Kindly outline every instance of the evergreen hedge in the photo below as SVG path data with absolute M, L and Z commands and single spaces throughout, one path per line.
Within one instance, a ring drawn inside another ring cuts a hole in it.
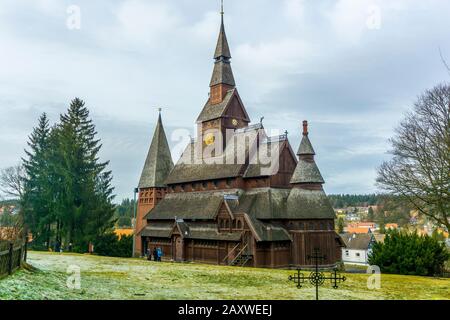
M 121 257 L 132 257 L 133 236 L 131 235 L 128 236 L 124 235 L 119 238 L 114 232 L 109 232 L 97 237 L 95 241 L 93 242 L 94 246 L 94 253 L 102 256 Z
M 380 267 L 381 272 L 396 274 L 430 276 L 441 274 L 443 272 L 444 266 L 450 256 L 444 244 L 440 242 L 436 239 L 427 235 L 423 236 L 416 233 L 411 233 L 394 230 L 389 230 L 387 233 L 383 243 L 378 242 L 373 246 L 371 254 L 369 256 L 369 265 L 376 265 Z

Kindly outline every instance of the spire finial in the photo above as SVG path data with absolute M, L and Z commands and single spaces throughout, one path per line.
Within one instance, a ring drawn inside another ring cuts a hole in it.
M 223 20 L 224 10 L 224 5 L 223 0 L 221 0 L 221 10 L 220 14 L 221 14 Z
M 309 121 L 305 120 L 303 122 L 303 135 L 306 136 L 308 135 L 308 122 Z
M 158 107 L 158 111 L 160 115 L 161 114 L 162 108 L 160 107 Z

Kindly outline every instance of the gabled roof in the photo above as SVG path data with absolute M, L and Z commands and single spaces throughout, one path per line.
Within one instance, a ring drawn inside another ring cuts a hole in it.
M 207 191 L 205 192 L 168 193 L 146 216 L 145 219 L 158 220 L 170 220 L 176 217 L 187 220 L 194 219 L 203 219 L 207 220 L 214 219 L 220 207 L 224 200 L 222 192 Z
M 173 163 L 169 147 L 160 115 L 159 116 L 152 140 L 142 172 L 138 186 L 139 188 L 160 187 L 166 186 L 164 182 L 173 167 Z
M 166 184 L 173 184 L 209 180 L 232 178 L 238 177 L 243 175 L 248 165 L 249 153 L 253 146 L 257 143 L 258 135 L 262 134 L 256 127 L 251 131 L 236 131 L 234 135 L 229 141 L 222 155 L 215 157 L 206 159 L 202 159 L 202 142 L 194 141 L 189 144 L 183 153 L 180 159 L 171 172 L 166 180 Z M 251 146 L 247 142 L 251 140 Z M 234 145 L 230 142 L 234 140 Z M 248 139 L 250 137 L 253 139 Z
M 233 212 L 240 213 L 246 213 L 250 216 L 259 219 L 282 219 L 287 218 L 286 202 L 290 189 L 266 188 L 254 188 L 243 193 L 239 200 L 239 204 L 233 209 Z
M 276 226 L 272 224 L 263 222 L 250 215 L 246 214 L 245 217 L 248 225 L 249 225 L 253 232 L 257 241 L 292 241 L 291 237 L 286 229 L 280 226 Z
M 313 160 L 304 159 L 300 158 L 299 162 L 298 162 L 290 181 L 291 184 L 302 183 L 316 183 L 323 184 L 324 180 L 316 164 Z
M 243 232 L 222 233 L 218 231 L 216 224 L 211 223 L 201 224 L 186 222 L 176 223 L 178 222 L 167 222 L 151 221 L 140 233 L 141 236 L 161 238 L 170 238 L 175 227 L 182 231 L 180 234 L 183 238 L 192 239 L 212 240 L 235 241 L 240 241 Z
M 216 104 L 211 104 L 209 98 L 208 100 L 197 119 L 197 122 L 202 122 L 214 119 L 221 117 L 224 113 L 231 100 L 232 96 L 233 96 L 236 89 L 232 89 L 228 91 L 227 92 L 224 98 L 220 103 Z
M 243 105 L 242 101 L 236 88 L 232 89 L 228 90 L 223 100 L 219 103 L 213 104 L 212 105 L 209 98 L 196 121 L 197 123 L 211 120 L 219 118 L 225 116 L 228 108 L 232 103 L 235 98 L 241 106 L 243 114 L 243 120 L 250 122 L 250 119 Z
M 280 162 L 283 151 L 287 149 L 294 163 L 298 163 L 296 157 L 291 147 L 286 135 L 279 135 L 281 136 L 268 137 L 260 144 L 259 149 L 260 152 L 254 154 L 254 158 L 250 160 L 249 164 L 243 176 L 245 178 L 251 178 L 265 176 L 271 176 L 277 174 L 280 166 Z M 266 155 L 270 154 L 277 154 L 279 155 L 278 159 L 271 159 L 268 155 L 267 159 L 260 159 L 261 155 Z
M 370 245 L 375 241 L 372 234 L 370 233 L 360 234 L 362 233 L 346 233 L 340 235 L 344 242 L 346 246 L 346 249 L 363 250 L 365 250 L 369 249 Z

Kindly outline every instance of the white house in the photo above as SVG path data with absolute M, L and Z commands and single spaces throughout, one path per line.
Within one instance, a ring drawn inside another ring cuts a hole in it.
M 372 246 L 375 242 L 375 238 L 371 232 L 367 233 L 349 233 L 341 234 L 341 237 L 345 243 L 346 247 L 342 248 L 342 259 L 344 263 L 351 264 L 368 265 L 368 258 L 370 251 L 371 253 Z

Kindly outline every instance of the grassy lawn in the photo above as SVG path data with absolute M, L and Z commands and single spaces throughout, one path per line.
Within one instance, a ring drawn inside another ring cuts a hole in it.
M 294 271 L 219 266 L 195 264 L 167 263 L 157 263 L 139 259 L 114 258 L 85 255 L 30 252 L 28 262 L 38 269 L 34 271 L 20 270 L 12 276 L 0 280 L 0 299 L 192 299 L 196 300 L 219 299 L 314 299 L 315 290 L 309 283 L 300 289 L 286 279 Z M 450 279 L 442 279 L 411 276 L 381 275 L 381 290 L 368 290 L 367 285 L 368 274 L 345 274 L 347 280 L 336 291 L 326 282 L 319 292 L 321 299 L 450 299 Z M 67 276 L 66 269 L 71 265 L 78 265 L 81 269 L 81 290 L 70 289 L 66 287 Z

